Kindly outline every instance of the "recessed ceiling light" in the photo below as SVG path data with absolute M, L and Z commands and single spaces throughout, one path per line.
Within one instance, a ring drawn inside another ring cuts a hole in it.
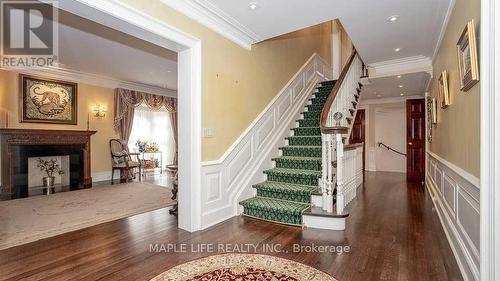
M 403 92 L 402 94 L 401 92 L 400 96 L 404 96 Z
M 393 23 L 397 21 L 397 20 L 401 17 L 397 15 L 393 15 L 387 18 L 387 20 L 388 22 Z
M 401 49 L 402 48 L 398 48 L 394 49 L 395 52 L 399 52 Z
M 254 10 L 258 8 L 258 6 L 256 2 L 253 2 L 249 3 L 249 8 L 252 10 Z
M 403 85 L 399 85 L 399 88 L 403 88 L 404 86 Z
M 403 76 L 400 75 L 398 75 L 397 78 L 399 79 Z
M 168 74 L 169 73 L 173 72 L 171 70 L 167 70 Z

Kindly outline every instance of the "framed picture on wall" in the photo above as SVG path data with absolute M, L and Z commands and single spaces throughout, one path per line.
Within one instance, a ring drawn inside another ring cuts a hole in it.
M 441 106 L 442 109 L 446 108 L 451 104 L 448 83 L 448 76 L 447 71 L 443 71 L 440 76 L 438 80 L 439 95 Z
M 436 98 L 432 98 L 431 116 L 432 124 L 437 124 L 437 102 Z
M 432 133 L 433 115 L 433 98 L 431 97 L 427 97 L 426 100 L 427 106 L 426 104 L 427 119 L 426 117 L 427 123 L 427 139 L 430 144 L 432 141 Z
M 475 31 L 475 27 L 474 20 L 470 20 L 467 24 L 464 30 L 461 35 L 459 40 L 457 44 L 457 53 L 461 90 L 463 91 L 467 91 L 477 83 L 479 82 L 478 54 L 477 47 Z
M 19 75 L 20 85 L 19 103 L 20 111 L 20 122 L 39 123 L 66 124 L 77 125 L 77 84 L 68 82 L 25 75 Z

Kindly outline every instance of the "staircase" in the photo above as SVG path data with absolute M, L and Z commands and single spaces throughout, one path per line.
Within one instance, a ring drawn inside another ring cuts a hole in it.
M 243 207 L 243 215 L 264 220 L 290 225 L 339 230 L 345 229 L 345 220 L 348 215 L 344 208 L 355 197 L 356 189 L 360 182 L 359 176 L 361 172 L 359 146 L 345 147 L 343 141 L 348 134 L 355 115 L 361 88 L 359 81 L 362 69 L 362 63 L 354 50 L 338 81 L 326 81 L 320 82 L 301 115 L 301 119 L 296 122 L 298 126 L 291 129 L 291 136 L 286 138 L 287 145 L 279 148 L 281 156 L 273 159 L 276 168 L 264 171 L 267 181 L 253 185 L 256 191 L 256 196 L 240 202 Z M 355 152 L 350 152 L 349 161 L 344 161 L 344 149 L 349 149 Z M 349 194 L 344 193 L 344 186 L 348 187 Z
M 315 193 L 319 193 L 318 186 L 318 180 L 321 176 L 322 146 L 320 126 L 320 113 L 335 84 L 335 81 L 326 81 L 319 84 L 318 90 L 311 99 L 306 111 L 302 113 L 303 119 L 297 120 L 299 127 L 292 129 L 294 136 L 287 137 L 288 145 L 280 148 L 283 156 L 273 159 L 276 167 L 263 172 L 267 175 L 267 181 L 252 186 L 257 190 L 257 196 L 240 202 L 244 209 L 243 215 L 276 222 L 293 225 L 303 225 L 302 214 L 312 207 L 311 196 Z

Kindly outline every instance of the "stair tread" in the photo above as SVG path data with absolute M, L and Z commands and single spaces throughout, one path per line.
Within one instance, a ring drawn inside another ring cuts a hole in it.
M 293 213 L 302 213 L 311 206 L 311 204 L 292 201 L 288 201 L 279 199 L 275 199 L 266 197 L 261 197 L 257 196 L 240 202 L 240 204 L 244 206 L 247 205 L 251 205 L 255 208 L 284 212 Z
M 255 188 L 261 188 L 271 190 L 276 190 L 292 192 L 306 192 L 311 194 L 319 187 L 315 186 L 303 185 L 280 182 L 270 181 L 266 181 L 261 183 L 257 184 L 254 185 Z
M 297 149 L 319 149 L 317 148 L 321 149 L 323 147 L 319 146 L 305 146 L 295 145 L 293 146 L 286 146 L 278 148 L 280 149 L 286 149 L 290 148 Z
M 311 170 L 292 169 L 286 168 L 271 168 L 273 169 L 265 170 L 264 173 L 275 173 L 291 175 L 297 175 L 314 176 L 318 176 L 318 178 L 321 174 L 321 171 Z
M 296 138 L 321 138 L 321 136 L 288 136 L 290 137 L 286 137 L 285 139 Z
M 314 129 L 318 129 L 321 127 L 317 126 L 314 126 L 310 127 L 297 127 L 292 129 L 306 129 L 310 128 Z
M 320 157 L 310 157 L 292 156 L 281 156 L 279 157 L 274 158 L 271 160 L 280 159 L 292 160 L 301 161 L 320 161 L 323 159 Z

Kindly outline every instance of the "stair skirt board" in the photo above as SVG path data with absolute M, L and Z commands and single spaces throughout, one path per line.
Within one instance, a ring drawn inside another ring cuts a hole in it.
M 303 223 L 308 227 L 306 228 L 313 228 L 331 230 L 345 230 L 346 221 L 346 217 L 342 218 L 322 217 L 318 216 L 304 215 L 303 219 Z
M 279 224 L 291 226 L 298 227 L 305 227 L 304 225 L 300 224 L 295 224 L 285 223 L 277 221 L 271 220 L 266 219 L 254 216 L 243 213 L 241 213 L 241 216 L 248 217 L 254 219 L 263 221 L 268 222 Z
M 302 119 L 296 121 L 297 127 L 291 130 L 291 136 L 285 138 L 287 145 L 279 148 L 282 156 L 271 159 L 275 162 L 275 168 L 262 171 L 266 175 L 267 181 L 252 186 L 258 191 L 256 196 L 240 202 L 243 207 L 243 216 L 249 217 L 271 222 L 295 226 L 303 226 L 305 220 L 307 227 L 316 227 L 324 221 L 326 229 L 333 229 L 340 230 L 342 225 L 341 219 L 345 224 L 345 218 L 311 218 L 303 213 L 311 206 L 318 206 L 321 196 L 312 194 L 318 189 L 318 181 L 321 176 L 321 161 L 322 153 L 321 132 L 319 126 L 320 114 L 326 100 L 335 85 L 335 81 L 320 82 L 301 115 Z

